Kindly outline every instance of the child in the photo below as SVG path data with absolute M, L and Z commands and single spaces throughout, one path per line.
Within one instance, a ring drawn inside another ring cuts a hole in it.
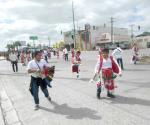
M 79 51 L 77 51 L 75 56 L 73 57 L 72 58 L 72 72 L 76 72 L 77 74 L 77 78 L 79 78 L 79 73 L 80 69 L 79 71 L 79 66 L 81 63 L 81 56 L 80 58 L 81 52 Z
M 132 49 L 133 53 L 132 61 L 134 62 L 135 65 L 139 59 L 139 49 L 137 44 L 135 42 Z
M 115 98 L 115 94 L 114 96 L 113 92 L 115 88 L 114 80 L 116 77 L 117 76 L 113 73 L 121 74 L 121 70 L 118 64 L 113 58 L 112 56 L 109 56 L 109 50 L 106 48 L 102 50 L 98 60 L 97 64 L 95 68 L 95 73 L 94 78 L 90 81 L 94 81 L 92 80 L 95 79 L 96 76 L 100 75 L 100 78 L 97 84 L 97 98 L 100 99 L 100 98 L 102 83 L 101 83 L 103 79 L 103 83 L 105 87 L 107 90 L 107 96 L 111 98 Z

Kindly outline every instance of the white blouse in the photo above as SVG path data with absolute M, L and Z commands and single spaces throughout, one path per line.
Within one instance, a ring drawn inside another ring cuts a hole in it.
M 112 67 L 112 63 L 110 58 L 105 59 L 103 58 L 102 70 L 103 69 L 113 68 Z M 98 73 L 100 66 L 100 59 L 99 57 L 96 65 L 95 68 L 95 73 Z

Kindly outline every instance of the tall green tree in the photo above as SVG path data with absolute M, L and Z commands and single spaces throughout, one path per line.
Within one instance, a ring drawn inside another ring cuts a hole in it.
M 28 42 L 27 47 L 31 47 L 31 46 Z
M 21 47 L 21 43 L 18 41 L 17 40 L 14 44 L 14 45 L 17 49 L 18 51 L 19 47 L 20 45 Z
M 7 44 L 6 48 L 9 49 L 7 50 L 14 49 L 15 48 L 14 44 Z

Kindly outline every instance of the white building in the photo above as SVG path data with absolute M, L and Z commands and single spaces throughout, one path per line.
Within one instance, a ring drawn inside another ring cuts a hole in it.
M 140 48 L 150 48 L 150 36 L 138 36 L 140 37 L 136 37 L 134 41 L 137 43 Z

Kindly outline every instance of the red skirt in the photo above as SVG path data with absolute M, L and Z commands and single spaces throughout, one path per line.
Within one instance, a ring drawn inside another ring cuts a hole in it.
M 103 70 L 102 68 L 102 75 L 105 87 L 107 90 L 114 90 L 115 86 L 114 88 L 114 79 L 113 76 L 114 78 L 113 74 L 113 70 L 111 69 L 105 69 Z
M 72 72 L 77 72 L 77 74 L 79 70 L 79 66 L 77 65 L 72 65 Z

